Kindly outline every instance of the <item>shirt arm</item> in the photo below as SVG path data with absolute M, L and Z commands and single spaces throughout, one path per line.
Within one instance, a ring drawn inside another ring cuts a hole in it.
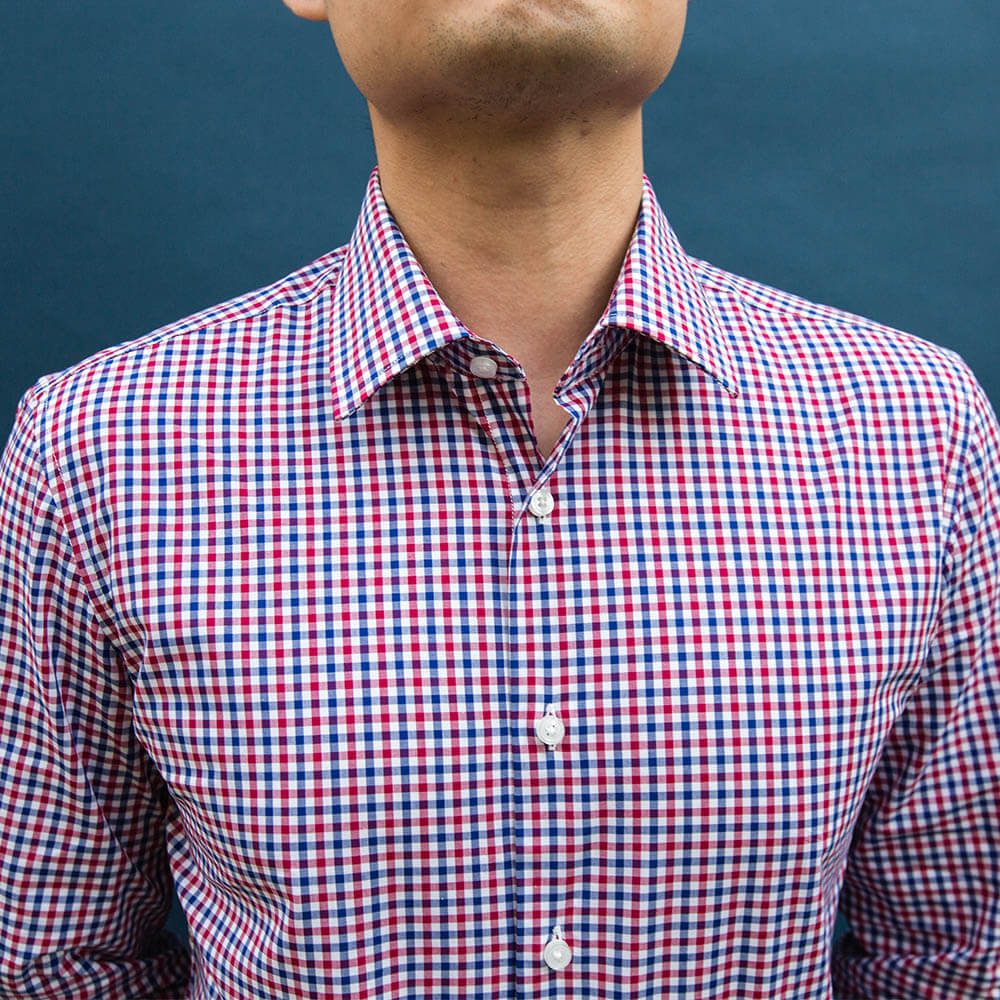
M 168 800 L 162 780 L 137 740 L 131 725 L 131 686 L 125 659 L 112 642 L 82 581 L 77 558 L 63 523 L 40 457 L 29 390 L 19 405 L 14 428 L 0 461 L 0 778 L 0 998 L 69 998 L 73 1000 L 183 997 L 189 973 L 190 958 L 164 926 L 171 904 L 172 884 L 165 851 L 164 820 Z
M 987 397 L 966 367 L 972 390 L 967 441 L 955 490 L 939 616 L 919 685 L 890 734 L 855 827 L 840 905 L 851 929 L 833 945 L 832 970 L 836 998 L 849 1000 L 996 1000 L 1000 997 L 1000 427 Z

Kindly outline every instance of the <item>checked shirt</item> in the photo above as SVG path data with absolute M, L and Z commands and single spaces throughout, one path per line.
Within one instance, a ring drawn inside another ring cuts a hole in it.
M 447 1000 L 986 1000 L 1000 997 L 1000 440 L 995 412 L 962 357 L 932 343 L 721 271 L 683 253 L 646 180 L 635 233 L 609 304 L 554 390 L 568 425 L 548 458 L 536 451 L 523 368 L 516 359 L 464 327 L 433 290 L 383 201 L 376 169 L 351 243 L 270 285 L 43 377 L 24 394 L 0 467 L 0 997 Z M 190 954 L 162 930 L 174 884 L 190 928 Z M 851 928 L 830 947 L 838 904 Z

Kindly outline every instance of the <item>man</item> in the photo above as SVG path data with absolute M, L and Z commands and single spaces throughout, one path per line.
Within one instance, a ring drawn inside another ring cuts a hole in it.
M 684 255 L 642 173 L 641 106 L 671 69 L 685 21 L 684 0 L 285 0 L 302 17 L 329 21 L 343 61 L 369 102 L 378 161 L 352 242 L 276 283 L 44 377 L 24 395 L 0 471 L 4 779 L 0 995 L 5 997 L 390 998 L 983 998 L 1000 996 L 1000 677 L 1000 429 L 982 389 L 959 355 L 898 331 L 727 274 Z M 173 877 L 191 929 L 191 959 L 162 931 Z M 852 930 L 829 946 L 839 899 Z

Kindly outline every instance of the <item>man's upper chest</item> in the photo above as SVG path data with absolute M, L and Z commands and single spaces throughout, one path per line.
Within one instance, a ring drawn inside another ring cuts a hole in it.
M 654 345 L 635 342 L 598 378 L 569 392 L 574 431 L 541 470 L 525 446 L 524 385 L 460 385 L 425 365 L 406 371 L 345 422 L 330 420 L 320 380 L 289 381 L 228 401 L 221 396 L 188 415 L 186 434 L 167 435 L 149 426 L 118 446 L 102 481 L 105 503 L 93 526 L 94 542 L 107 553 L 108 591 L 142 658 L 136 679 L 136 727 L 179 801 L 201 802 L 219 779 L 247 790 L 268 761 L 296 757 L 299 781 L 321 787 L 333 767 L 361 778 L 403 767 L 431 769 L 444 758 L 481 775 L 499 750 L 539 748 L 534 726 L 550 704 L 568 726 L 562 753 L 575 754 L 579 779 L 655 773 L 657 785 L 711 779 L 727 767 L 754 773 L 764 799 L 806 774 L 830 779 L 846 755 L 865 767 L 917 679 L 937 603 L 942 540 L 940 471 L 911 445 L 917 434 L 845 391 L 788 398 L 793 386 L 759 387 L 733 401 L 703 373 Z

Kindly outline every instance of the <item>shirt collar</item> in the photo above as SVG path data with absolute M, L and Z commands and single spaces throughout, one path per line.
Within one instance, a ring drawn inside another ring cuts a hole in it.
M 363 207 L 337 279 L 332 307 L 330 370 L 337 419 L 350 415 L 392 378 L 449 342 L 473 336 L 442 302 L 393 220 L 380 188 L 377 166 L 370 177 Z M 601 331 L 613 326 L 633 330 L 659 342 L 704 370 L 734 396 L 738 393 L 735 370 L 722 319 L 694 273 L 693 264 L 682 249 L 659 206 L 648 178 L 644 176 L 642 201 L 636 228 L 607 308 L 584 345 L 591 344 Z

